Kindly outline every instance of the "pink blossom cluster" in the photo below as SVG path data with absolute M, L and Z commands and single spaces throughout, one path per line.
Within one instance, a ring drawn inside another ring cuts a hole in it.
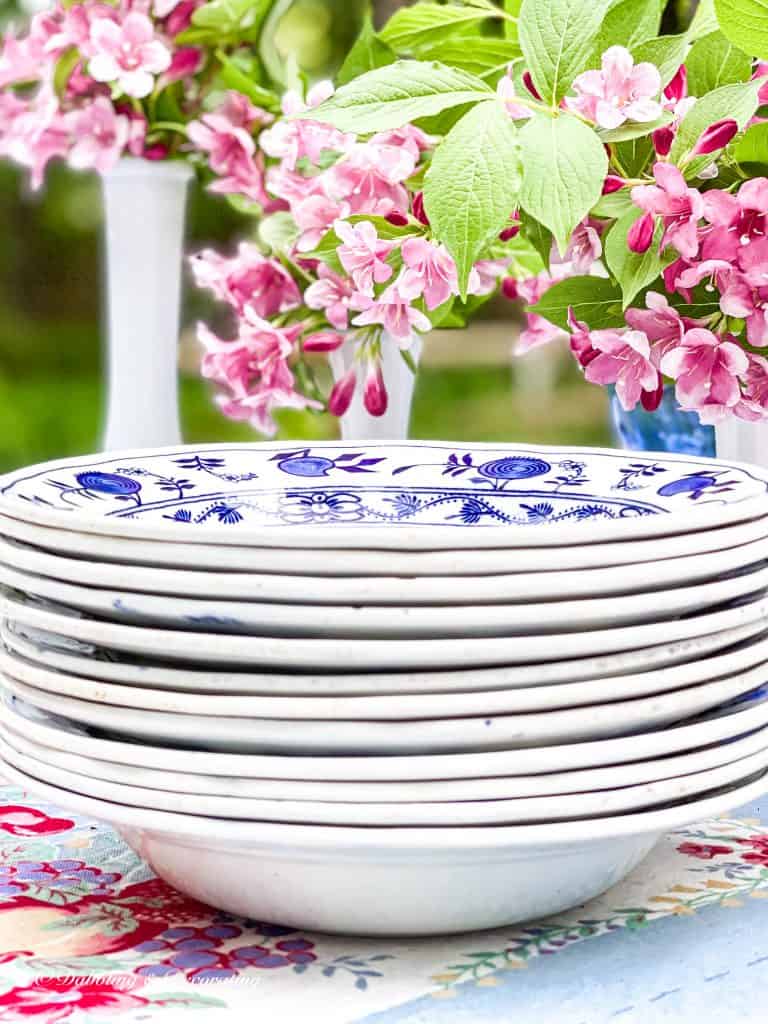
M 381 416 L 387 409 L 387 393 L 381 367 L 382 345 L 395 345 L 406 353 L 417 336 L 429 331 L 437 311 L 459 294 L 456 265 L 445 247 L 431 239 L 422 194 L 415 184 L 436 141 L 412 125 L 362 139 L 311 119 L 291 119 L 292 114 L 315 107 L 334 92 L 330 83 L 323 81 L 312 87 L 304 98 L 291 91 L 283 99 L 283 116 L 271 123 L 252 107 L 242 130 L 228 110 L 205 116 L 188 127 L 191 142 L 208 153 L 216 191 L 238 192 L 258 202 L 264 211 L 289 217 L 295 235 L 284 253 L 267 257 L 252 245 L 243 245 L 230 260 L 207 250 L 192 259 L 196 282 L 230 305 L 238 325 L 235 340 L 223 341 L 202 325 L 199 334 L 204 347 L 203 373 L 223 388 L 219 403 L 228 416 L 247 419 L 264 434 L 274 431 L 273 410 L 281 406 L 316 408 L 323 395 L 307 385 L 314 377 L 311 358 L 334 352 L 345 342 L 355 350 L 351 365 L 331 389 L 326 406 L 337 417 L 345 413 L 359 386 L 368 413 Z M 507 271 L 509 258 L 480 260 L 470 273 L 469 294 L 489 296 Z
M 587 379 L 599 384 L 613 384 L 624 407 L 631 410 L 639 401 L 647 408 L 656 408 L 665 379 L 674 382 L 677 401 L 683 409 L 696 411 L 703 423 L 714 424 L 731 415 L 747 420 L 768 418 L 768 359 L 758 351 L 768 346 L 768 178 L 745 180 L 735 192 L 717 188 L 701 191 L 687 183 L 680 169 L 660 160 L 654 167 L 654 184 L 634 186 L 631 198 L 643 212 L 635 224 L 650 220 L 648 230 L 634 242 L 649 248 L 660 224 L 662 249 L 671 248 L 677 256 L 663 271 L 666 296 L 651 291 L 645 297 L 646 309 L 630 308 L 625 312 L 626 328 L 591 331 L 577 320 L 572 323 L 571 348 L 584 369 Z M 684 315 L 687 305 L 702 314 L 695 318 Z
M 72 4 L 61 3 L 33 17 L 27 33 L 19 38 L 11 32 L 4 37 L 0 54 L 0 156 L 9 157 L 29 170 L 32 187 L 40 187 L 48 164 L 54 158 L 66 159 L 73 168 L 107 172 L 123 154 L 158 160 L 168 155 L 168 145 L 151 132 L 151 126 L 141 101 L 182 80 L 186 82 L 199 71 L 205 57 L 200 49 L 178 44 L 175 39 L 188 27 L 198 0 L 122 0 L 114 5 L 96 0 L 85 0 Z

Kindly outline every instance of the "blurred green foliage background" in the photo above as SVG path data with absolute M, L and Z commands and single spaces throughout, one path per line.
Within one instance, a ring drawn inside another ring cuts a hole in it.
M 43 193 L 29 195 L 19 172 L 8 164 L 0 164 L 0 473 L 28 462 L 96 449 L 101 418 L 101 299 L 100 248 L 101 204 L 98 183 L 94 176 L 70 173 L 62 166 L 53 166 Z M 488 307 L 483 319 L 456 338 L 431 338 L 418 380 L 411 434 L 415 437 L 453 439 L 604 443 L 609 439 L 605 393 L 584 383 L 569 358 L 554 350 L 526 367 L 509 357 L 520 313 L 502 299 Z M 365 10 L 362 0 L 279 0 L 270 16 L 275 68 L 291 54 L 313 78 L 331 75 L 354 38 Z M 186 440 L 244 440 L 256 437 L 250 427 L 226 421 L 212 403 L 209 388 L 194 372 L 194 346 L 190 340 L 183 348 L 182 413 Z M 251 227 L 225 203 L 195 188 L 190 201 L 189 248 L 210 244 L 227 248 Z M 327 416 L 287 413 L 281 419 L 282 437 L 334 437 L 335 425 Z M 212 314 L 204 296 L 187 286 L 183 315 L 188 340 L 195 320 Z M 21 22 L 35 7 L 20 8 L 18 0 L 0 0 L 0 27 Z M 690 13 L 690 0 L 674 1 L 666 12 L 667 31 Z M 399 4 L 394 0 L 383 0 L 374 10 L 379 23 Z

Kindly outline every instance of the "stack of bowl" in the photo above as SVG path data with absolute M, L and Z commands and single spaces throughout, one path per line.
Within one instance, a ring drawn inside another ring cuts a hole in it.
M 211 446 L 93 456 L 29 467 L 0 483 L 0 582 L 3 586 L 0 742 L 4 773 L 47 798 L 112 822 L 159 874 L 187 893 L 227 910 L 303 927 L 372 934 L 423 934 L 489 927 L 561 910 L 603 891 L 635 866 L 664 831 L 738 805 L 768 790 L 768 475 L 753 467 L 685 457 L 583 449 L 409 443 Z

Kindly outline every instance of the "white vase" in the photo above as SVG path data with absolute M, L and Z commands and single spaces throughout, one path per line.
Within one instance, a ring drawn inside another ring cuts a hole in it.
M 768 422 L 750 422 L 731 417 L 715 427 L 717 456 L 734 461 L 747 462 L 762 466 L 768 467 Z
M 103 450 L 175 445 L 181 441 L 178 407 L 178 346 L 186 197 L 192 170 L 179 162 L 153 162 L 126 157 L 102 178 L 105 218 L 105 246 L 107 313 L 107 384 L 106 421 L 102 443 Z
M 353 398 L 347 411 L 340 418 L 341 438 L 346 441 L 387 440 L 402 440 L 408 437 L 411 409 L 415 385 L 415 375 L 402 356 L 396 340 L 381 334 L 382 370 L 388 394 L 387 411 L 381 416 L 373 416 L 367 412 L 363 403 L 363 379 L 359 380 Z M 341 379 L 353 363 L 356 345 L 351 337 L 342 347 L 331 354 L 330 361 L 335 381 Z M 418 366 L 422 348 L 422 338 L 417 335 L 408 352 Z

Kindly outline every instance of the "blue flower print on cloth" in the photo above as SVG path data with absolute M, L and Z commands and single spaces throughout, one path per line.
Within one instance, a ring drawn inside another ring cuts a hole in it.
M 767 486 L 759 471 L 712 461 L 594 449 L 503 447 L 403 442 L 360 445 L 321 443 L 300 448 L 277 444 L 224 445 L 117 456 L 101 456 L 37 467 L 10 476 L 0 490 L 3 503 L 72 513 L 73 525 L 85 519 L 125 518 L 177 523 L 181 529 L 206 524 L 230 530 L 243 523 L 258 527 L 325 525 L 387 526 L 410 525 L 467 527 L 482 526 L 520 526 L 639 517 L 681 512 L 710 503 L 735 504 L 766 494 Z

